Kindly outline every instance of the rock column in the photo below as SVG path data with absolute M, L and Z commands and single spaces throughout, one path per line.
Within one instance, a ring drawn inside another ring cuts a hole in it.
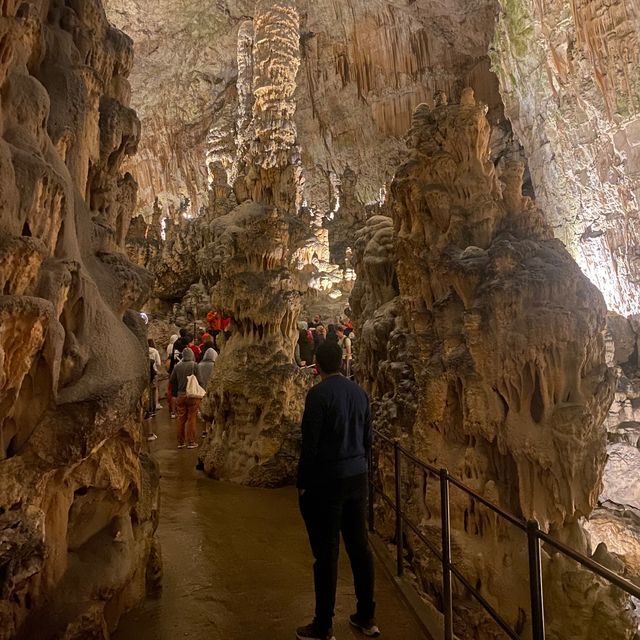
M 215 220 L 212 227 L 215 240 L 213 269 L 219 281 L 213 289 L 212 302 L 216 308 L 230 312 L 234 318 L 231 335 L 218 360 L 203 411 L 215 419 L 215 434 L 203 444 L 202 456 L 206 470 L 212 477 L 263 486 L 276 486 L 293 480 L 297 461 L 297 437 L 304 393 L 299 372 L 293 361 L 300 307 L 299 283 L 289 269 L 297 246 L 308 232 L 297 216 L 301 181 L 294 121 L 296 76 L 299 63 L 299 16 L 294 2 L 261 0 L 256 6 L 252 54 L 246 52 L 247 26 L 241 32 L 244 71 L 238 81 L 245 83 L 247 69 L 253 69 L 251 100 L 242 86 L 241 124 L 253 132 L 235 184 L 235 192 L 241 204 L 229 214 Z M 249 124 L 244 108 L 253 103 L 252 119 Z M 241 130 L 240 141 L 250 138 Z

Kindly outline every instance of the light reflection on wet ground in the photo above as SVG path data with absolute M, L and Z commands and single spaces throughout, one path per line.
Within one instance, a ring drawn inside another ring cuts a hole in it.
M 313 613 L 312 561 L 294 489 L 261 490 L 214 482 L 195 470 L 198 450 L 175 449 L 175 420 L 169 422 L 167 410 L 162 410 L 155 420 L 155 428 L 160 438 L 150 446 L 161 467 L 161 517 L 158 535 L 162 545 L 164 574 L 162 594 L 123 618 L 113 640 L 176 640 L 186 638 L 197 640 L 293 640 L 296 626 L 309 623 Z M 383 571 L 379 569 L 377 586 L 378 622 L 386 640 L 424 640 L 421 631 Z M 334 632 L 339 640 L 365 637 L 350 628 L 347 621 L 355 606 L 350 571 L 346 555 L 341 548 L 341 562 Z

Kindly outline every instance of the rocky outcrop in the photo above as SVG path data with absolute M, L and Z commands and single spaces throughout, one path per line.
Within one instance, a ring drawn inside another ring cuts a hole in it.
M 300 306 L 300 284 L 292 267 L 294 253 L 309 231 L 297 216 L 301 203 L 301 180 L 296 141 L 294 90 L 299 57 L 299 14 L 292 0 L 259 0 L 256 7 L 251 53 L 245 69 L 252 69 L 252 118 L 245 123 L 253 133 L 243 132 L 239 139 L 251 140 L 246 156 L 237 164 L 240 168 L 234 186 L 240 205 L 231 212 L 212 221 L 217 281 L 212 294 L 213 307 L 231 311 L 233 318 L 232 333 L 216 363 L 216 374 L 211 381 L 202 412 L 216 419 L 216 432 L 203 443 L 201 453 L 205 471 L 213 477 L 262 486 L 276 486 L 293 480 L 297 463 L 297 435 L 305 389 L 301 373 L 293 363 Z
M 140 127 L 135 112 L 128 108 L 132 42 L 109 25 L 99 0 L 60 2 L 45 0 L 19 3 L 7 0 L 0 4 L 0 382 L 0 638 L 107 637 L 123 611 L 135 605 L 145 594 L 146 569 L 157 519 L 157 473 L 141 442 L 139 407 L 147 370 L 143 326 L 137 313 L 151 285 L 147 272 L 131 264 L 123 252 L 137 185 L 129 174 L 122 175 L 121 164 L 137 147 Z
M 637 284 L 640 274 L 636 256 L 640 242 L 638 211 L 640 121 L 638 28 L 640 16 L 637 4 L 631 1 L 578 0 L 568 3 L 558 0 L 517 0 L 513 2 L 501 1 L 502 9 L 494 46 L 493 67 L 500 80 L 500 89 L 508 115 L 519 138 L 525 147 L 536 194 L 556 235 L 565 243 L 583 270 L 603 293 L 610 309 L 626 315 L 639 312 L 640 302 Z
M 423 104 L 416 109 L 408 139 L 410 158 L 395 174 L 388 205 L 393 222 L 393 235 L 388 218 L 372 219 L 360 237 L 356 309 L 371 314 L 371 304 L 383 303 L 376 320 L 362 323 L 364 357 L 375 369 L 368 383 L 379 406 L 378 427 L 399 440 L 415 454 L 438 467 L 445 467 L 476 491 L 522 518 L 537 519 L 543 529 L 585 553 L 591 553 L 580 519 L 590 514 L 596 505 L 606 459 L 604 419 L 612 397 L 614 383 L 606 365 L 604 335 L 606 311 L 601 295 L 583 274 L 545 222 L 542 213 L 521 193 L 523 169 L 519 164 L 507 165 L 499 177 L 489 159 L 491 133 L 484 108 L 467 89 L 459 106 L 448 106 L 442 97 L 434 110 Z M 518 532 L 510 529 L 458 492 L 451 502 L 452 536 L 457 566 L 519 633 L 529 633 L 527 566 Z M 629 637 L 633 623 L 618 611 L 626 609 L 618 593 L 583 572 L 547 548 L 543 556 L 549 638 Z M 405 470 L 403 482 L 408 508 L 426 536 L 439 536 L 439 494 L 419 471 Z M 457 631 L 463 636 L 493 638 L 497 633 L 458 591 Z M 440 579 L 437 566 L 409 533 L 408 542 L 427 593 L 438 599 Z M 389 461 L 383 455 L 379 462 L 382 483 L 389 484 Z M 405 367 L 404 389 L 392 374 Z M 416 420 L 408 424 L 402 402 Z

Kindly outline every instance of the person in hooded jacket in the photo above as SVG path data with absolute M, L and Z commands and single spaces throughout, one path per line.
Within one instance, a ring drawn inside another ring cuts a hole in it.
M 193 351 L 187 346 L 182 353 L 182 360 L 175 365 L 171 374 L 170 382 L 177 391 L 176 406 L 178 421 L 178 448 L 197 448 L 196 437 L 196 421 L 201 399 L 187 397 L 186 392 L 188 377 L 195 374 L 200 385 L 204 386 L 199 374 Z
M 206 389 L 210 378 L 214 368 L 214 364 L 219 354 L 212 348 L 208 348 L 203 357 L 201 362 L 198 365 L 198 375 L 201 385 Z
M 300 361 L 305 363 L 307 365 L 311 365 L 314 360 L 314 354 L 315 350 L 314 346 L 313 335 L 308 330 L 308 324 L 302 321 L 298 323 L 299 334 L 298 343 L 300 357 Z

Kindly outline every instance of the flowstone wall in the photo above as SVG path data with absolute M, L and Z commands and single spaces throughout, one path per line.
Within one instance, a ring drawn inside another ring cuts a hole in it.
M 363 313 L 359 322 L 363 364 L 373 372 L 364 376 L 377 408 L 377 426 L 420 457 L 438 467 L 445 467 L 476 491 L 519 517 L 537 519 L 543 529 L 581 552 L 592 553 L 580 519 L 592 513 L 601 490 L 606 454 L 606 434 L 603 422 L 613 395 L 613 379 L 606 365 L 604 337 L 606 310 L 602 297 L 552 233 L 541 212 L 521 193 L 523 166 L 510 163 L 499 177 L 489 159 L 490 128 L 484 108 L 467 89 L 459 105 L 448 106 L 441 95 L 434 110 L 423 104 L 416 109 L 408 137 L 411 157 L 395 174 L 385 217 L 370 220 L 357 245 L 358 282 L 351 305 Z M 524 638 L 530 637 L 526 545 L 523 536 L 460 493 L 453 492 L 451 509 L 454 563 Z M 546 548 L 543 557 L 549 638 L 633 638 L 630 604 L 618 593 Z M 438 488 L 421 474 L 405 470 L 403 486 L 409 510 L 423 532 L 438 544 L 440 513 Z M 456 630 L 463 637 L 497 638 L 502 633 L 471 604 L 456 585 Z M 406 540 L 426 593 L 438 601 L 441 581 L 437 563 L 410 533 Z M 392 460 L 382 455 L 379 461 L 380 481 L 393 493 Z M 598 549 L 600 561 L 608 561 L 605 547 Z
M 138 603 L 144 595 L 149 558 L 158 558 L 152 541 L 157 519 L 157 471 L 141 444 L 139 402 L 147 371 L 143 325 L 131 308 L 140 308 L 150 285 L 148 273 L 132 265 L 122 251 L 137 190 L 133 178 L 120 172 L 122 160 L 137 149 L 140 122 L 128 105 L 130 91 L 126 78 L 132 66 L 132 42 L 108 24 L 100 0 L 43 0 L 28 2 L 0 2 L 0 448 L 0 638 L 107 638 L 122 612 Z

